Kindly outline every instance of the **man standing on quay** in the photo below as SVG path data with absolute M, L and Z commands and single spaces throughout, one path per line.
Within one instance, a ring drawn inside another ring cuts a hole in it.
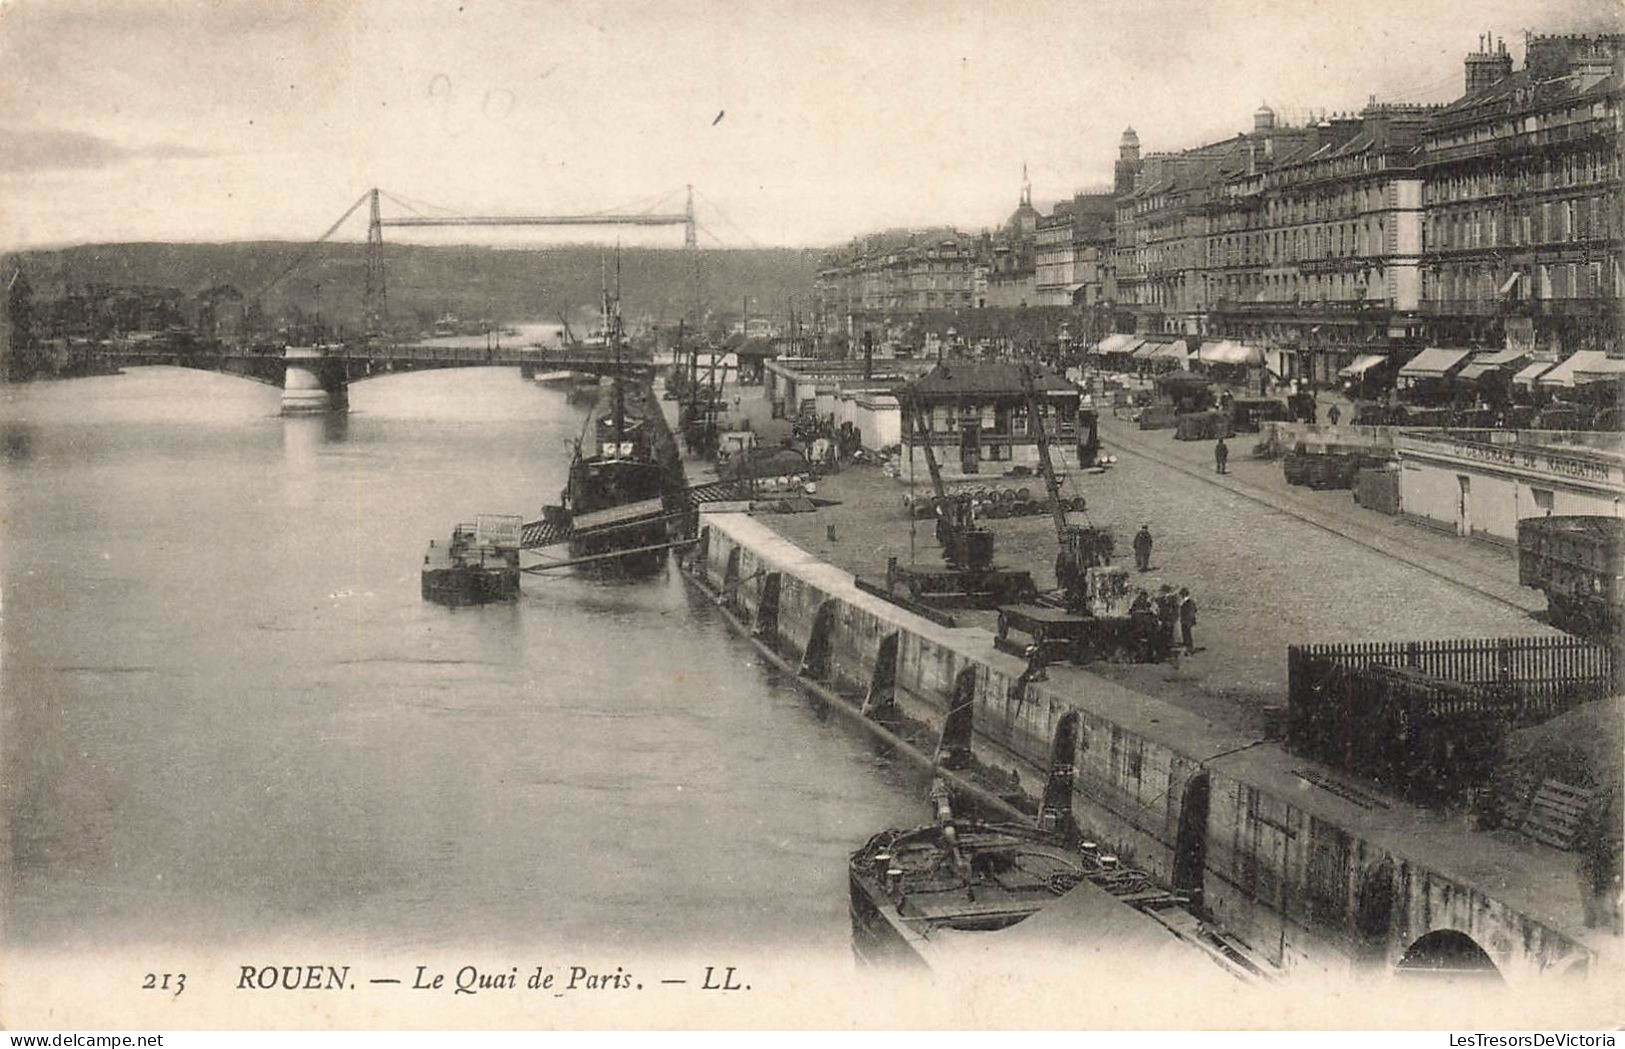
M 1223 437 L 1220 437 L 1215 445 L 1214 452 L 1216 472 L 1224 475 L 1227 471 L 1227 463 L 1229 452 L 1228 448 Z
M 1169 585 L 1164 584 L 1159 589 L 1156 601 L 1158 624 L 1158 641 L 1157 650 L 1159 659 L 1167 658 L 1173 651 L 1180 614 L 1180 600 Z
M 1143 572 L 1148 571 L 1153 545 L 1153 539 L 1147 524 L 1143 524 L 1133 539 L 1133 548 L 1138 571 Z
M 1196 621 L 1196 606 L 1187 588 L 1181 588 L 1178 593 L 1179 601 L 1179 621 L 1181 632 L 1181 639 L 1187 655 L 1194 653 L 1193 628 Z

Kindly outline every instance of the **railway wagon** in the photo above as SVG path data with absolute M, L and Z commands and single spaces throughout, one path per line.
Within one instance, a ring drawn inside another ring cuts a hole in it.
M 1518 521 L 1519 583 L 1545 592 L 1553 625 L 1584 636 L 1608 639 L 1625 621 L 1621 606 L 1625 601 L 1625 518 L 1591 515 L 1533 517 Z

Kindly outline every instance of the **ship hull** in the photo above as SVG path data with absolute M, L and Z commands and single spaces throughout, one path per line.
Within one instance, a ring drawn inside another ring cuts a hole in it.
M 578 566 L 595 574 L 643 577 L 655 574 L 665 564 L 667 552 L 663 547 L 669 541 L 665 521 L 655 521 L 603 535 L 586 534 L 572 537 L 568 547 L 572 558 L 601 558 Z M 662 547 L 652 551 L 647 547 Z
M 516 599 L 520 591 L 520 566 L 517 550 L 470 550 L 465 534 L 454 533 L 449 543 L 443 546 L 430 545 L 425 555 L 420 578 L 422 599 L 449 606 L 462 606 Z
M 855 958 L 859 963 L 880 968 L 925 972 L 929 967 L 917 946 L 918 935 L 903 925 L 889 899 L 864 877 L 854 872 L 849 875 L 849 913 L 852 929 L 852 947 Z
M 596 558 L 580 566 L 594 573 L 644 577 L 658 571 L 665 562 L 669 533 L 662 495 L 666 484 L 665 471 L 653 460 L 641 457 L 578 459 L 572 466 L 566 494 L 574 528 L 568 544 L 572 558 Z

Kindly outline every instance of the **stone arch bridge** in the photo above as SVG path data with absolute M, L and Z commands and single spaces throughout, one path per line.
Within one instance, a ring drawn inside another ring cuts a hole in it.
M 282 388 L 282 413 L 291 414 L 347 410 L 349 385 L 371 377 L 424 370 L 475 367 L 519 367 L 524 374 L 552 371 L 571 371 L 602 375 L 622 375 L 646 381 L 654 370 L 654 360 L 648 353 L 620 352 L 587 348 L 544 349 L 540 347 L 453 347 L 410 344 L 363 343 L 296 346 L 267 351 L 259 348 L 218 346 L 190 347 L 126 345 L 102 348 L 96 355 L 98 362 L 114 367 L 166 365 L 227 373 Z

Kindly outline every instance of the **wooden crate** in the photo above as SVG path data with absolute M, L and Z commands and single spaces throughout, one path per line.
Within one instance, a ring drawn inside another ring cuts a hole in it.
M 1535 840 L 1559 849 L 1570 849 L 1583 818 L 1593 799 L 1593 791 L 1569 785 L 1547 778 L 1537 791 L 1520 828 L 1520 832 Z

